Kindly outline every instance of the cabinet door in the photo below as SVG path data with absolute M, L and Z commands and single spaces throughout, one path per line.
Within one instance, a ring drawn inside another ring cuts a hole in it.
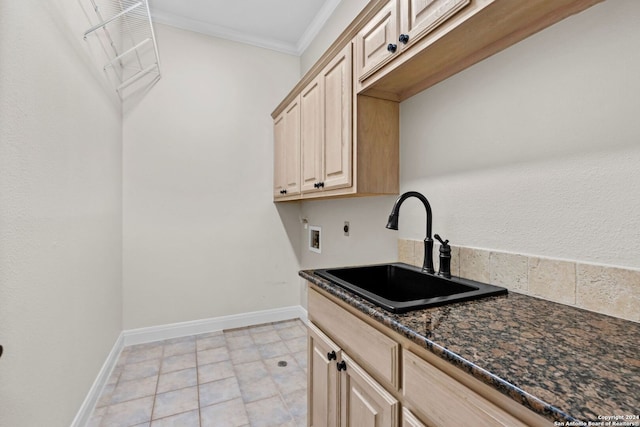
M 274 198 L 284 197 L 282 191 L 284 190 L 286 181 L 285 176 L 285 130 L 285 114 L 284 112 L 274 119 Z
M 360 82 L 364 81 L 367 77 L 371 74 L 383 63 L 396 54 L 388 51 L 388 45 L 393 44 L 397 45 L 397 40 L 399 25 L 398 0 L 390 0 L 388 4 L 373 18 L 363 28 L 356 37 L 356 51 L 357 53 L 356 64 L 357 75 Z
M 309 324 L 308 331 L 309 348 L 308 359 L 308 426 L 313 427 L 335 427 L 339 425 L 338 401 L 339 397 L 339 377 L 336 365 L 341 356 L 341 349 L 312 324 Z
M 471 0 L 401 0 L 401 32 L 409 36 L 408 44 L 415 42 L 432 31 L 461 9 L 470 3 Z
M 297 97 L 274 122 L 274 197 L 277 198 L 300 194 L 300 103 Z M 286 193 L 279 193 L 284 190 Z
M 320 78 L 324 96 L 323 103 L 323 119 L 324 153 L 323 157 L 324 175 L 322 181 L 324 190 L 336 188 L 349 187 L 352 183 L 352 64 L 352 46 L 350 42 L 328 65 L 321 73 Z
M 301 136 L 302 158 L 302 179 L 301 186 L 304 193 L 318 191 L 317 183 L 323 181 L 323 144 L 324 140 L 323 125 L 324 120 L 323 113 L 323 97 L 320 78 L 315 78 L 308 86 L 304 88 L 300 95 L 301 111 Z
M 342 425 L 352 427 L 397 427 L 399 423 L 399 402 L 352 360 L 344 352 L 341 359 L 346 365 L 346 369 L 341 372 L 341 415 Z

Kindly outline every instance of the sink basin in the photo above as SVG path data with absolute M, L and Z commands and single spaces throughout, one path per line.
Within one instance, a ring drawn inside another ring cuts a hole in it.
M 450 279 L 422 272 L 420 268 L 401 263 L 386 264 L 317 270 L 315 274 L 341 287 L 346 289 L 375 304 L 393 313 L 403 313 L 418 309 L 439 306 L 457 302 L 473 300 L 491 296 L 507 294 L 507 289 L 500 287 L 456 277 Z

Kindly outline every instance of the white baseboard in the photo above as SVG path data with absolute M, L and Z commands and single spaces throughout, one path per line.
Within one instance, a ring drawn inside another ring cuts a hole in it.
M 299 318 L 306 322 L 307 314 L 306 310 L 300 306 L 290 306 L 282 308 L 224 316 L 213 318 L 142 328 L 124 331 L 124 345 L 127 346 L 168 339 L 229 329 L 287 320 Z
M 103 390 L 113 371 L 124 346 L 124 333 L 121 332 L 94 382 L 70 427 L 85 427 L 88 423 L 95 407 L 101 395 Z
M 307 310 L 301 306 L 290 306 L 282 308 L 212 318 L 123 331 L 118 338 L 70 427 L 85 427 L 87 424 L 107 382 L 116 364 L 122 350 L 126 346 L 222 330 L 256 325 L 293 319 L 299 319 L 306 323 L 308 322 Z

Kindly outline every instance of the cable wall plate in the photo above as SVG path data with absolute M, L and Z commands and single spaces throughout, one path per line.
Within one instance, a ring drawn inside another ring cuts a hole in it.
M 125 98 L 128 91 L 143 89 L 154 84 L 161 78 L 159 56 L 148 4 L 148 0 L 84 0 L 89 11 L 88 15 L 91 26 L 83 34 L 84 39 L 90 43 L 98 43 L 105 56 L 105 61 L 102 65 L 103 70 L 113 84 L 120 98 Z

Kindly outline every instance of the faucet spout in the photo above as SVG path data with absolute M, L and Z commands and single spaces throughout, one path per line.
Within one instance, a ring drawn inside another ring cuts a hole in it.
M 395 202 L 386 227 L 389 229 L 398 230 L 398 225 L 400 208 L 404 201 L 409 198 L 412 197 L 418 198 L 424 205 L 426 212 L 426 236 L 424 240 L 425 253 L 422 270 L 432 274 L 434 273 L 433 260 L 433 249 L 432 228 L 432 212 L 431 207 L 426 197 L 418 192 L 410 191 L 402 194 Z

